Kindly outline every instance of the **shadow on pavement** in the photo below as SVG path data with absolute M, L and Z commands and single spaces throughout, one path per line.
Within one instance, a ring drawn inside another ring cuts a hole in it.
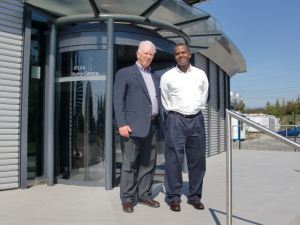
M 209 208 L 209 210 L 216 224 L 217 225 L 222 225 L 219 219 L 218 218 L 217 214 L 227 215 L 226 214 L 226 213 L 215 209 Z M 243 218 L 236 216 L 233 215 L 232 218 L 235 219 L 242 220 L 240 221 L 246 222 L 250 224 L 259 225 L 264 225 L 260 223 L 259 223 Z

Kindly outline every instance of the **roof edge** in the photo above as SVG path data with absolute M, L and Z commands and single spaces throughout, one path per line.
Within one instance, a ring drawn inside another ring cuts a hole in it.
M 231 77 L 238 73 L 242 73 L 247 72 L 247 69 L 245 60 L 242 54 L 238 48 L 236 46 L 224 33 L 222 36 L 207 49 L 200 50 L 199 52 L 210 59 L 218 65 Z

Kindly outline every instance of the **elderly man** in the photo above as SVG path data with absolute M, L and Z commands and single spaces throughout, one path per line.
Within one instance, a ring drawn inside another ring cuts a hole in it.
M 153 43 L 149 41 L 142 41 L 139 45 L 137 52 L 137 62 L 133 65 L 119 70 L 116 75 L 114 89 L 114 107 L 116 123 L 121 140 L 121 145 L 123 152 L 123 160 L 121 176 L 120 193 L 123 209 L 126 212 L 134 212 L 134 200 L 136 195 L 140 203 L 151 207 L 156 208 L 160 206 L 159 202 L 152 199 L 151 192 L 151 188 L 153 181 L 156 164 L 157 151 L 154 146 L 153 140 L 154 134 L 158 126 L 158 115 L 159 109 L 157 96 L 158 92 L 159 82 L 153 75 L 151 71 L 150 65 L 153 59 L 156 49 Z

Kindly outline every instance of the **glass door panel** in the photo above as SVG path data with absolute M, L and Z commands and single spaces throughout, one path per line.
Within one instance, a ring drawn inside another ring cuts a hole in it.
M 63 179 L 82 182 L 95 182 L 100 185 L 104 184 L 105 173 L 104 156 L 105 93 L 106 79 L 105 73 L 106 69 L 106 51 L 102 50 L 85 50 L 59 54 L 59 76 L 56 81 L 56 139 L 56 173 L 58 177 Z
M 33 21 L 31 31 L 30 59 L 30 67 L 29 88 L 28 111 L 28 148 L 27 157 L 28 160 L 27 165 L 27 176 L 28 180 L 33 180 L 43 175 L 43 156 L 44 158 L 43 149 L 43 117 L 44 95 L 44 74 L 45 70 L 46 48 L 46 38 L 47 24 L 42 22 Z

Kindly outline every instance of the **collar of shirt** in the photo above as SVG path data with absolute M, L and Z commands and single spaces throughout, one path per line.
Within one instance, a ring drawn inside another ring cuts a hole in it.
M 137 61 L 136 64 L 140 71 L 147 72 L 145 73 L 150 73 L 151 71 L 151 67 L 150 66 L 144 69 Z
M 187 71 L 185 72 L 181 71 L 178 66 L 177 64 L 176 67 L 175 67 L 178 72 L 180 73 L 184 73 L 191 72 L 192 68 L 190 64 L 189 67 Z

